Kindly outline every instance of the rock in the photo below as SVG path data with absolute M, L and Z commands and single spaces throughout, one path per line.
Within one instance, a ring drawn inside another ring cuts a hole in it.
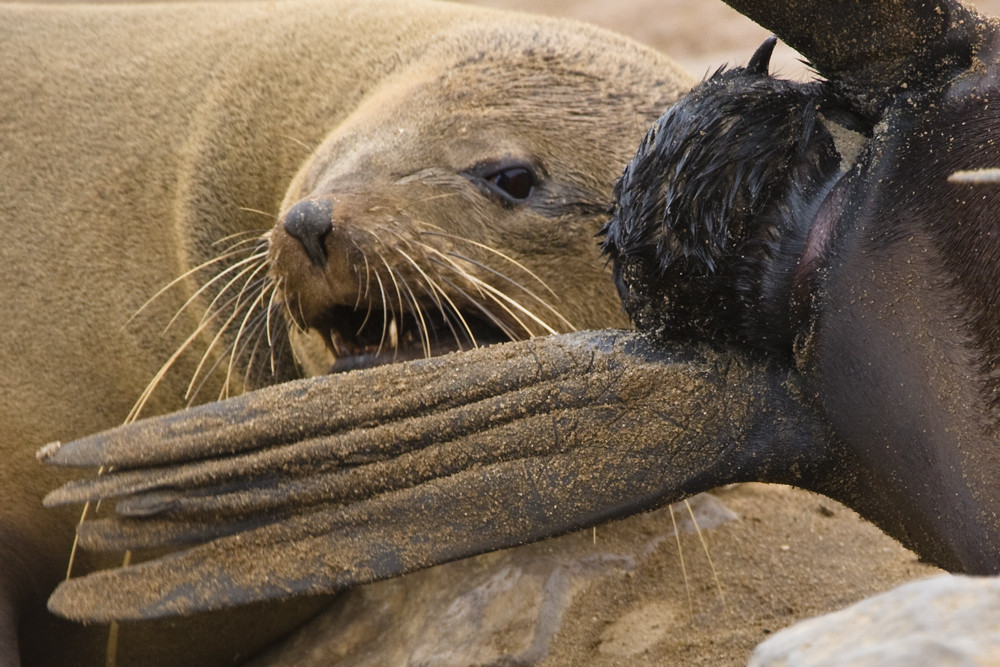
M 831 500 L 791 487 L 742 483 L 691 499 L 689 503 L 631 517 L 554 539 L 459 561 L 348 591 L 298 633 L 248 663 L 253 667 L 348 667 L 480 665 L 537 665 L 541 667 L 659 667 L 666 665 L 709 667 L 744 665 L 756 645 L 771 632 L 937 572 L 854 513 Z M 690 514 L 695 515 L 702 534 L 694 533 Z M 675 521 L 681 536 L 672 535 Z
M 431 568 L 400 579 L 392 579 L 351 591 L 288 643 L 253 662 L 258 667 L 293 664 L 299 667 L 337 663 L 340 667 L 393 664 L 457 667 L 468 665 L 537 664 L 549 657 L 551 644 L 563 625 L 564 615 L 580 591 L 611 575 L 622 576 L 632 572 L 665 541 L 672 547 L 674 521 L 682 534 L 713 528 L 738 517 L 711 494 L 701 494 L 679 504 L 672 521 L 669 508 L 641 515 L 617 523 L 551 540 Z M 675 626 L 676 618 L 688 612 L 681 600 L 673 607 L 659 602 L 654 615 L 646 608 L 639 620 L 634 612 L 603 633 L 599 652 L 625 658 L 654 644 Z M 637 647 L 635 629 L 643 625 L 645 644 Z
M 1000 578 L 943 575 L 908 583 L 888 592 L 862 601 L 840 611 L 804 621 L 778 633 L 758 646 L 750 661 L 750 667 L 816 667 L 850 665 L 857 667 L 871 666 L 950 665 L 1000 665 Z

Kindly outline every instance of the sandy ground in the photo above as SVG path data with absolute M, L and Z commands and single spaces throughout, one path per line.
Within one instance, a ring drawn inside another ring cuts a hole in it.
M 621 0 L 617 2 L 596 0 L 463 0 L 468 4 L 539 13 L 577 19 L 622 33 L 669 55 L 697 76 L 706 74 L 723 64 L 744 64 L 757 46 L 771 34 L 718 0 Z M 779 44 L 773 60 L 778 72 L 786 76 L 800 76 L 806 69 L 797 61 L 798 55 L 788 47 Z
M 604 0 L 460 0 L 470 4 L 573 18 L 614 30 L 668 54 L 694 74 L 700 77 L 724 64 L 744 64 L 756 48 L 770 33 L 718 0 L 619 0 L 615 2 Z M 807 69 L 797 60 L 800 56 L 787 46 L 779 44 L 772 59 L 773 71 L 779 75 L 791 78 L 808 77 Z M 986 14 L 1000 14 L 1000 0 L 979 0 L 965 3 L 975 6 Z

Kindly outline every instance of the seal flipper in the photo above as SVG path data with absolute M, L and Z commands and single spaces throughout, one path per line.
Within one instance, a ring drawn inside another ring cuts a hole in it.
M 670 502 L 721 484 L 752 479 L 788 480 L 789 459 L 799 462 L 795 475 L 808 477 L 826 462 L 825 427 L 795 400 L 795 374 L 781 365 L 756 361 L 726 351 L 666 345 L 635 333 L 603 332 L 556 336 L 472 351 L 449 358 L 456 384 L 470 387 L 462 373 L 476 374 L 487 368 L 500 376 L 486 399 L 471 397 L 445 414 L 460 432 L 439 428 L 433 415 L 399 419 L 370 430 L 372 442 L 386 443 L 384 453 L 344 468 L 346 495 L 276 506 L 250 504 L 223 517 L 235 533 L 158 559 L 63 582 L 49 602 L 54 613 L 85 621 L 145 619 L 229 607 L 254 601 L 333 591 L 480 553 L 552 536 Z M 197 530 L 213 522 L 213 512 L 195 509 L 157 515 L 155 520 L 110 518 L 98 524 L 100 547 L 158 546 L 176 541 L 158 533 L 171 522 L 186 539 L 200 540 Z M 278 493 L 272 476 L 289 470 L 284 463 L 269 468 L 261 458 L 251 476 L 242 482 L 249 498 L 261 487 Z M 179 485 L 170 492 L 185 498 L 212 496 L 211 482 L 192 477 L 189 486 Z M 372 381 L 378 369 L 323 380 L 342 390 Z M 337 432 L 324 445 L 333 451 L 354 437 L 342 417 L 334 417 Z M 228 408 L 243 410 L 260 396 L 248 393 L 242 400 L 219 403 L 220 425 Z M 163 473 L 166 468 L 112 473 L 88 481 L 115 495 L 104 480 L 136 472 Z M 226 459 L 189 450 L 193 466 L 211 466 Z M 116 432 L 115 438 L 156 431 L 139 424 Z M 330 472 L 321 465 L 301 469 L 303 480 Z M 520 415 L 497 419 L 497 407 L 518 406 Z M 413 391 L 400 404 L 422 405 L 421 391 Z M 428 362 L 412 362 L 404 372 L 417 374 Z M 509 360 L 526 359 L 535 372 L 521 373 L 526 368 Z M 133 442 L 135 447 L 160 449 L 162 443 Z M 304 441 L 308 460 L 316 450 L 314 441 Z M 523 400 L 541 390 L 546 400 Z M 61 448 L 74 455 L 78 446 L 71 443 Z M 129 501 L 129 484 L 120 492 Z M 422 387 L 411 375 L 410 387 Z
M 829 3 L 813 0 L 791 3 L 776 3 L 769 0 L 724 0 L 728 5 L 777 35 L 785 42 L 808 59 L 810 64 L 854 99 L 860 111 L 872 114 L 882 107 L 888 97 L 904 88 L 929 88 L 971 64 L 971 52 L 967 44 L 986 28 L 985 19 L 955 0 L 899 0 L 892 2 Z

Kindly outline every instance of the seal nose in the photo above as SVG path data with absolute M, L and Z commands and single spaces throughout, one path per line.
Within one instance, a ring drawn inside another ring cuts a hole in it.
M 324 240 L 332 230 L 333 202 L 327 199 L 313 200 L 309 199 L 298 202 L 286 213 L 283 224 L 287 233 L 299 241 L 313 264 L 318 268 L 322 268 L 326 265 L 328 257 Z

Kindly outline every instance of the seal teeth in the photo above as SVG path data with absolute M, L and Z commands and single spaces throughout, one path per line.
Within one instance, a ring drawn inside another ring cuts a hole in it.
M 330 347 L 335 357 L 339 358 L 344 357 L 349 355 L 348 347 L 343 340 L 340 334 L 336 331 L 331 329 L 329 332 Z
M 388 334 L 389 344 L 391 349 L 398 349 L 399 340 L 397 322 L 394 316 L 391 318 L 388 328 Z

